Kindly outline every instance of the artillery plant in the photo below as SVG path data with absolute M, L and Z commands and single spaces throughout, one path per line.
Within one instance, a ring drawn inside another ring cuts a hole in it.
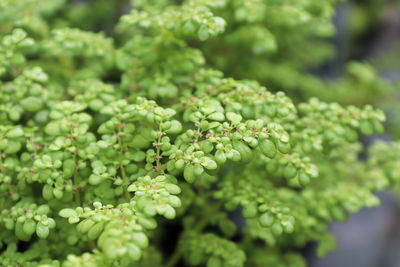
M 349 213 L 355 213 L 363 207 L 377 205 L 379 201 L 373 194 L 399 179 L 390 172 L 395 155 L 385 162 L 388 147 L 382 146 L 370 151 L 372 159 L 366 162 L 359 161 L 357 156 L 363 147 L 357 142 L 359 136 L 383 132 L 384 113 L 367 105 L 360 108 L 324 102 L 315 98 L 296 104 L 282 92 L 274 93 L 252 80 L 235 80 L 208 66 L 200 43 L 215 42 L 228 26 L 225 20 L 212 12 L 212 6 L 226 1 L 188 1 L 174 5 L 168 1 L 133 1 L 132 10 L 121 18 L 111 37 L 73 27 L 75 21 L 68 18 L 73 5 L 60 0 L 0 1 L 1 40 L 0 47 L 0 254 L 0 266 L 13 266 L 206 266 L 211 267 L 260 266 L 305 266 L 299 250 L 310 242 L 318 242 L 316 253 L 321 256 L 335 248 L 334 238 L 326 231 L 331 220 L 344 221 Z

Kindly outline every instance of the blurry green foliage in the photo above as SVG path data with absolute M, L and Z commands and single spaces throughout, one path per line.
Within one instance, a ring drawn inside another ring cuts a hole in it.
M 173 266 L 180 264 L 214 267 L 223 266 L 304 266 L 305 262 L 298 250 L 310 242 L 318 242 L 317 255 L 321 257 L 335 249 L 335 241 L 326 229 L 332 220 L 345 221 L 349 214 L 380 203 L 373 193 L 399 183 L 395 171 L 397 149 L 380 143 L 369 150 L 368 161 L 359 161 L 358 154 L 363 150 L 358 136 L 383 132 L 384 113 L 368 104 L 371 96 L 386 97 L 391 92 L 370 66 L 357 62 L 349 63 L 345 79 L 328 83 L 307 72 L 333 55 L 330 39 L 334 33 L 332 22 L 336 1 L 219 0 L 185 1 L 110 1 L 71 2 L 48 0 L 0 0 L 0 95 L 0 264 L 6 266 Z M 182 229 L 176 240 L 161 240 L 170 231 L 171 221 Z M 242 224 L 231 218 L 236 211 L 241 211 Z

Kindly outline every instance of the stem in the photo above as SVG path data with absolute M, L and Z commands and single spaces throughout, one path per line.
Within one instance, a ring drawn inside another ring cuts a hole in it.
M 125 196 L 129 203 L 131 201 L 131 197 L 128 191 L 127 190 L 127 186 L 129 181 L 128 181 L 125 170 L 123 165 L 121 164 L 120 166 L 121 174 L 123 181 L 123 188 Z M 118 144 L 120 148 L 120 153 L 122 153 L 124 147 L 120 133 L 121 132 L 119 128 L 117 134 L 118 138 Z
M 127 185 L 125 184 L 129 181 L 126 179 L 126 175 L 125 171 L 124 166 L 120 165 L 121 173 L 124 183 L 123 185 L 125 196 L 129 203 L 131 201 L 131 197 L 127 189 Z
M 156 163 L 157 171 L 161 170 L 160 169 L 160 145 L 159 145 L 161 142 L 161 138 L 163 135 L 161 125 L 162 122 L 160 122 L 159 127 L 159 131 L 157 143 L 157 158 Z
M 172 267 L 176 265 L 179 261 L 182 255 L 182 254 L 181 250 L 177 248 L 174 253 L 169 259 L 166 265 L 164 266 L 167 267 Z
M 218 202 L 211 206 L 206 215 L 207 216 L 204 216 L 202 220 L 198 221 L 198 223 L 191 229 L 196 232 L 201 232 L 208 224 L 210 220 L 214 215 L 217 211 L 219 211 L 222 206 L 223 202 Z M 165 266 L 166 267 L 174 267 L 180 260 L 182 256 L 182 252 L 179 248 L 179 244 L 175 250 L 173 254 L 169 259 Z
M 74 189 L 75 191 L 74 196 L 76 205 L 79 206 L 81 206 L 80 189 L 78 186 L 77 179 L 77 171 L 75 168 L 74 174 L 73 183 L 75 187 Z M 71 141 L 76 150 L 74 152 L 73 159 L 75 163 L 75 165 L 79 165 L 77 163 L 77 154 L 79 149 L 75 139 L 73 135 L 73 128 L 74 128 L 73 124 L 70 124 L 69 128 L 70 136 Z
M 73 181 L 75 187 L 74 189 L 75 193 L 74 194 L 75 202 L 77 206 L 81 206 L 80 189 L 77 185 L 78 185 L 77 180 L 77 172 L 75 169 Z M 74 156 L 75 165 L 77 163 L 76 158 L 76 153 Z
M 77 206 L 81 206 L 81 201 L 79 188 L 73 190 L 75 190 L 74 196 L 75 198 L 75 202 Z M 75 179 L 76 175 L 75 173 L 74 178 L 74 184 L 77 184 L 76 177 Z
M 76 191 L 75 194 L 75 202 L 77 206 L 81 206 L 81 204 L 80 195 L 78 191 Z

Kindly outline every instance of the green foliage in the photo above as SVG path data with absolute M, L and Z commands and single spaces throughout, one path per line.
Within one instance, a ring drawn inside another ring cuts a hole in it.
M 326 1 L 301 0 L 297 1 L 287 0 L 233 0 L 231 1 L 219 1 L 220 5 L 212 5 L 213 1 L 208 1 L 211 10 L 223 18 L 229 26 L 219 39 L 199 44 L 192 42 L 204 51 L 207 62 L 221 70 L 226 74 L 239 79 L 254 79 L 267 86 L 272 91 L 283 90 L 297 102 L 304 101 L 315 96 L 322 100 L 338 102 L 342 104 L 353 104 L 359 106 L 374 103 L 378 106 L 390 109 L 397 105 L 390 99 L 395 97 L 395 87 L 378 76 L 368 61 L 363 62 L 347 61 L 361 56 L 355 51 L 365 51 L 365 38 L 369 32 L 375 30 L 379 20 L 386 15 L 382 11 L 385 7 L 390 9 L 388 1 L 369 0 L 365 1 L 353 1 L 342 6 L 342 10 L 348 10 L 348 15 L 341 14 L 338 18 L 340 31 L 336 41 L 341 41 L 341 46 L 333 47 L 333 38 L 336 32 L 332 22 L 336 7 L 341 1 L 334 0 Z M 310 73 L 310 70 L 316 70 L 329 61 L 341 63 L 346 59 L 346 65 L 333 70 L 330 79 L 325 79 Z
M 121 17 L 111 38 L 93 30 L 104 11 L 99 0 L 93 17 L 80 22 L 91 10 L 88 2 L 81 7 L 61 1 L 0 1 L 1 12 L 0 75 L 0 199 L 0 264 L 6 266 L 174 266 L 180 263 L 212 267 L 225 266 L 294 266 L 305 266 L 298 249 L 313 241 L 320 243 L 316 253 L 320 256 L 334 249 L 334 240 L 327 232 L 327 226 L 332 220 L 345 221 L 348 214 L 380 203 L 373 193 L 398 181 L 391 171 L 397 155 L 388 158 L 379 146 L 372 149 L 369 162 L 358 161 L 357 156 L 360 151 L 359 136 L 383 132 L 384 113 L 368 105 L 357 107 L 325 102 L 314 97 L 296 104 L 283 92 L 273 92 L 253 80 L 235 80 L 210 67 L 210 63 L 225 69 L 230 66 L 242 75 L 257 79 L 261 73 L 290 82 L 290 73 L 305 69 L 306 64 L 296 68 L 288 67 L 287 77 L 278 76 L 276 71 L 266 72 L 256 61 L 251 68 L 239 51 L 247 46 L 256 56 L 274 54 L 280 46 L 289 50 L 273 57 L 274 61 L 263 60 L 259 64 L 275 65 L 277 71 L 285 70 L 288 63 L 296 65 L 306 57 L 312 64 L 326 54 L 324 43 L 312 53 L 301 51 L 314 42 L 309 36 L 312 31 L 320 36 L 331 36 L 333 29 L 330 21 L 335 1 L 184 1 L 180 4 L 170 1 L 134 1 L 130 13 Z M 175 250 L 170 256 L 162 245 L 161 236 L 170 230 L 171 221 L 182 227 Z M 374 79 L 364 67 L 355 62 L 349 70 L 367 81 Z M 240 209 L 242 224 L 231 218 Z M 275 35 L 281 31 L 294 39 Z M 266 17 L 271 28 L 262 26 Z M 31 9 L 28 17 L 19 17 Z M 242 58 L 242 64 L 230 62 Z M 23 252 L 17 249 L 22 245 L 27 248 Z

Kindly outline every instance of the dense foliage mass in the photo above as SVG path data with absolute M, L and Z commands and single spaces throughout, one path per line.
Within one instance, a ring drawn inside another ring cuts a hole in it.
M 309 68 L 308 62 L 322 61 L 328 53 L 327 44 L 316 45 L 309 35 L 332 36 L 333 28 L 331 22 L 335 1 L 216 0 L 189 1 L 132 1 L 130 11 L 119 19 L 119 10 L 126 8 L 123 1 L 94 1 L 93 6 L 86 4 L 69 4 L 62 0 L 0 0 L 0 176 L 0 265 L 5 266 L 166 266 L 188 265 L 213 267 L 258 266 L 305 266 L 299 250 L 311 241 L 319 242 L 316 253 L 321 256 L 335 248 L 334 238 L 326 231 L 331 220 L 345 221 L 348 214 L 379 203 L 373 192 L 383 189 L 400 179 L 395 171 L 398 150 L 381 142 L 369 150 L 368 161 L 358 161 L 358 154 L 364 149 L 357 141 L 360 136 L 383 132 L 384 113 L 368 105 L 359 107 L 326 102 L 307 94 L 293 100 L 282 92 L 270 91 L 261 85 L 274 78 L 292 94 L 292 86 L 316 80 L 300 74 Z M 381 85 L 361 64 L 355 63 L 349 68 L 361 81 L 377 88 Z M 219 68 L 236 77 L 259 80 L 238 80 L 224 75 Z M 169 233 L 178 230 L 178 240 Z M 109 33 L 96 33 L 97 28 Z

